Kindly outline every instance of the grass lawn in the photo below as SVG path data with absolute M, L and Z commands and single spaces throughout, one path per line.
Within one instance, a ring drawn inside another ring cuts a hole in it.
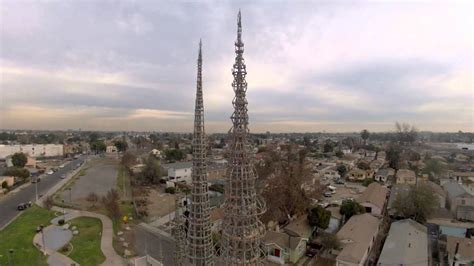
M 32 207 L 26 210 L 15 220 L 3 230 L 0 233 L 0 265 L 8 265 L 8 249 L 14 249 L 13 256 L 12 256 L 14 265 L 47 265 L 46 258 L 32 243 L 34 235 L 36 234 L 36 227 L 42 224 L 46 226 L 50 224 L 50 220 L 54 218 L 54 212 L 41 208 L 34 204 Z
M 76 226 L 80 234 L 73 236 L 71 243 L 73 245 L 73 249 L 69 256 L 72 259 L 80 264 L 85 266 L 90 265 L 99 265 L 105 261 L 105 257 L 102 252 L 100 247 L 101 239 L 102 224 L 100 220 L 95 218 L 89 217 L 80 217 L 70 221 L 71 226 Z

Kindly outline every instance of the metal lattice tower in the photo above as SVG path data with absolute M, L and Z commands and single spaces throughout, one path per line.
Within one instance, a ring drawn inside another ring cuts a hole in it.
M 174 263 L 174 265 L 181 266 L 186 265 L 186 231 L 185 218 L 183 214 L 183 204 L 180 196 L 178 195 L 175 200 L 176 204 L 175 216 L 173 220 L 172 234 L 175 240 Z
M 207 175 L 206 152 L 206 140 L 204 126 L 204 113 L 202 83 L 202 46 L 200 41 L 199 48 L 199 52 L 197 64 L 198 68 L 197 73 L 197 83 L 195 107 L 194 128 L 193 140 L 192 144 L 193 154 L 192 185 L 189 219 L 188 252 L 189 262 L 193 265 L 214 265 L 213 248 L 211 233 L 210 208 L 210 204 L 208 190 Z
M 246 97 L 247 83 L 245 79 L 247 73 L 245 63 L 243 58 L 244 46 L 241 37 L 241 14 L 239 10 L 238 17 L 238 22 L 237 39 L 235 43 L 235 50 L 236 56 L 232 72 L 234 79 L 232 84 L 235 95 L 233 100 L 234 112 L 231 117 L 233 124 L 230 134 L 231 141 L 229 163 L 227 177 L 227 184 L 225 192 L 224 212 L 225 214 L 222 225 L 221 258 L 224 265 L 262 265 L 262 257 L 261 240 L 264 234 L 265 230 L 263 225 L 258 217 L 265 212 L 265 207 L 262 201 L 258 200 L 255 185 L 257 176 L 251 156 L 247 138 L 249 133 L 248 126 L 247 102 Z

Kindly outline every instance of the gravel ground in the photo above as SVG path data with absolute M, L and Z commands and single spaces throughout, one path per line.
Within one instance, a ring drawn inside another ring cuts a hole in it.
M 69 202 L 69 195 L 72 199 L 72 201 L 76 203 L 83 202 L 91 192 L 93 192 L 100 196 L 105 195 L 111 188 L 115 188 L 117 183 L 118 164 L 117 160 L 109 158 L 100 158 L 89 162 L 86 168 L 85 175 L 77 178 L 72 186 L 71 195 L 70 195 L 68 190 L 63 191 L 61 195 L 65 202 Z

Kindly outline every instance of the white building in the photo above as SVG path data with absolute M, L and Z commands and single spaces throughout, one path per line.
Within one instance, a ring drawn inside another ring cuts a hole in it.
M 118 152 L 118 150 L 116 146 L 114 145 L 110 145 L 106 147 L 106 153 L 114 153 Z
M 27 144 L 25 145 L 0 145 L 0 159 L 4 159 L 8 156 L 10 156 L 17 152 L 21 152 L 27 154 L 32 157 L 52 157 L 63 156 L 64 152 L 63 145 L 61 144 Z
M 172 181 L 179 182 L 191 183 L 192 175 L 192 162 L 179 162 L 175 163 L 167 164 L 163 165 L 163 167 L 168 173 L 168 180 Z

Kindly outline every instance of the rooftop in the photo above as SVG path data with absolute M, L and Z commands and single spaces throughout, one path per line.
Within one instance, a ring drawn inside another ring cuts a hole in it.
M 426 227 L 410 219 L 405 219 L 392 223 L 389 232 L 378 261 L 378 265 L 428 265 L 428 240 Z
M 344 245 L 343 249 L 337 257 L 337 260 L 340 260 L 357 264 L 361 263 L 364 256 L 373 238 L 377 234 L 380 222 L 379 219 L 367 213 L 364 214 L 352 216 L 344 226 L 340 230 L 337 234 L 337 237 L 341 240 L 345 240 L 350 243 Z
M 458 256 L 457 259 L 459 260 L 463 260 L 471 258 L 474 259 L 474 239 L 456 237 L 452 236 L 447 236 L 447 245 L 446 250 L 449 255 L 449 257 L 453 257 L 455 254 L 456 246 L 458 242 L 459 244 L 458 253 L 457 251 Z
M 366 202 L 371 203 L 382 209 L 385 203 L 387 195 L 389 191 L 387 188 L 375 182 L 370 184 L 360 197 L 359 196 L 356 200 L 357 202 L 362 203 Z

